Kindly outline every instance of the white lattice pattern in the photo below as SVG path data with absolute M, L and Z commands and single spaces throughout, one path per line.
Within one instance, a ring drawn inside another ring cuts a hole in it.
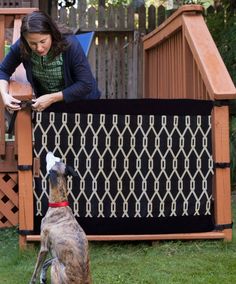
M 47 152 L 52 151 L 56 156 L 60 156 L 64 161 L 74 167 L 78 174 L 78 178 L 68 177 L 67 185 L 75 216 L 94 217 L 163 217 L 197 215 L 210 215 L 212 199 L 211 188 L 213 169 L 213 163 L 211 151 L 211 116 L 206 116 L 124 115 L 47 113 L 37 113 L 34 131 L 36 144 L 35 149 L 35 156 L 40 157 L 42 162 Z M 48 197 L 47 189 L 48 187 L 46 171 L 42 166 L 41 171 L 42 192 L 35 190 L 36 208 L 36 215 L 42 215 L 42 199 Z

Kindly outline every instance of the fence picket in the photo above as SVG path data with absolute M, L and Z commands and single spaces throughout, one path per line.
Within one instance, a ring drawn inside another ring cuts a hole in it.
M 87 0 L 80 0 L 78 4 L 78 27 L 81 29 L 86 27 L 87 23 L 86 17 L 87 15 L 86 11 L 87 7 Z
M 133 44 L 134 46 L 133 38 L 133 34 L 134 33 L 130 32 L 127 37 L 127 69 L 128 67 L 127 73 L 128 71 L 127 80 L 128 80 L 127 85 L 127 98 L 135 98 L 134 93 L 134 85 L 137 83 L 134 81 L 133 66 L 133 59 L 134 61 L 133 52 Z
M 138 65 L 137 72 L 137 77 L 135 78 L 136 82 L 135 82 L 137 86 L 136 97 L 141 98 L 144 96 L 143 91 L 143 47 L 142 38 L 140 34 L 139 35 L 137 39 L 136 46 L 137 44 L 138 53 L 137 58 L 135 58 L 138 62 L 137 67 Z
M 134 30 L 134 10 L 133 5 L 129 5 L 131 6 L 128 6 L 127 11 L 127 29 L 130 30 Z
M 109 33 L 108 38 L 108 64 L 109 68 L 108 75 L 108 81 L 107 86 L 108 86 L 107 90 L 108 92 L 106 97 L 109 98 L 115 98 L 116 90 L 116 81 L 115 83 L 116 74 L 115 69 L 116 71 L 115 48 L 115 38 L 114 33 Z M 114 8 L 113 6 L 109 6 L 108 9 L 108 16 L 107 20 L 108 28 L 110 29 L 114 29 L 115 25 L 115 20 L 114 22 L 115 14 Z
M 105 30 L 106 26 L 106 15 L 105 10 L 103 6 L 100 6 L 98 9 L 98 27 L 100 28 L 104 28 Z
M 120 34 L 117 40 L 117 65 L 117 69 L 121 71 L 117 72 L 117 79 L 118 93 L 118 97 L 121 98 L 125 98 L 125 95 L 124 78 L 126 71 L 125 73 L 124 55 L 124 41 L 123 36 L 124 35 Z
M 162 24 L 165 20 L 166 16 L 165 17 L 166 11 L 166 10 L 164 6 L 162 5 L 158 7 L 158 26 Z
M 121 30 L 124 30 L 126 26 L 125 12 L 125 8 L 123 6 L 119 6 L 117 9 L 117 28 Z
M 108 79 L 107 89 L 108 91 L 107 97 L 110 98 L 115 98 L 115 60 L 115 53 L 114 46 L 115 38 L 113 33 L 109 36 L 108 37 L 108 58 L 107 56 L 109 69 L 107 76 L 108 75 L 107 79 Z
M 77 29 L 77 12 L 75 7 L 71 7 L 70 11 L 69 12 L 68 26 L 74 29 Z
M 92 8 L 89 8 L 88 13 L 88 20 L 87 29 L 91 31 L 96 30 L 97 26 L 96 25 L 96 9 L 94 7 L 90 7 Z M 81 26 L 81 30 L 87 30 L 86 29 L 86 25 L 84 25 L 84 29 Z
M 103 97 L 106 96 L 106 42 L 104 33 L 101 33 L 98 40 L 98 59 L 97 57 L 99 69 L 98 70 L 98 75 L 97 79 L 98 81 L 98 85 Z
M 146 33 L 146 9 L 144 5 L 143 5 L 139 7 L 138 11 L 139 21 L 139 25 L 138 29 L 140 33 Z
M 67 26 L 68 22 L 67 19 L 68 19 L 67 15 L 67 11 L 66 7 L 62 7 L 59 11 L 59 19 L 58 19 L 60 23 L 66 24 Z
M 155 6 L 151 5 L 148 9 L 148 33 L 150 32 L 156 28 L 156 10 Z
M 108 29 L 111 29 L 115 27 L 115 23 L 114 18 L 115 20 L 115 13 L 113 5 L 112 7 L 111 5 L 108 9 Z

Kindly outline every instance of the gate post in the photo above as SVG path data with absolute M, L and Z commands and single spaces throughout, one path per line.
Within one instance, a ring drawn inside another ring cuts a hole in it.
M 230 146 L 229 137 L 229 110 L 228 106 L 221 106 L 219 107 L 214 107 L 213 110 L 212 120 L 213 148 L 213 159 L 216 165 L 220 165 L 215 167 L 214 183 L 213 196 L 214 200 L 215 220 L 216 231 L 217 227 L 223 229 L 224 234 L 224 238 L 227 242 L 232 240 L 232 231 L 231 224 L 232 226 L 231 199 L 230 172 L 230 151 L 229 144 Z
M 32 128 L 31 109 L 28 107 L 22 109 L 17 113 L 15 129 L 18 159 L 18 177 L 19 199 L 19 231 L 20 235 L 19 240 L 19 244 L 22 249 L 26 245 L 26 236 L 29 231 L 33 230 L 33 178 L 32 171 L 33 157 L 32 132 Z M 18 99 L 22 101 L 32 100 L 32 90 L 29 84 L 13 81 L 10 82 L 9 91 L 12 94 Z

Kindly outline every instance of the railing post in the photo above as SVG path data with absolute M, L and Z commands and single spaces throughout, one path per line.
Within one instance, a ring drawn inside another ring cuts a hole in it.
M 19 244 L 22 249 L 26 245 L 26 235 L 27 231 L 33 230 L 33 178 L 32 171 L 33 157 L 32 132 L 32 128 L 31 109 L 28 107 L 22 109 L 17 113 L 15 129 L 17 134 L 16 137 L 17 148 L 18 158 L 18 179 L 19 201 L 19 229 L 20 233 Z M 32 99 L 32 90 L 29 84 L 25 84 L 17 82 L 10 82 L 10 92 L 18 99 L 24 101 Z
M 230 174 L 230 169 L 229 165 L 230 161 L 229 140 L 229 110 L 228 106 L 221 106 L 219 107 L 214 107 L 213 110 L 212 122 L 213 136 L 213 159 L 216 164 L 220 165 L 226 165 L 226 167 L 216 167 L 215 171 L 214 182 L 214 192 L 213 192 L 215 216 L 215 221 L 216 229 L 218 225 L 228 226 L 232 223 L 231 202 L 231 197 Z M 227 241 L 232 241 L 232 228 L 228 228 L 223 230 L 225 237 L 224 239 Z

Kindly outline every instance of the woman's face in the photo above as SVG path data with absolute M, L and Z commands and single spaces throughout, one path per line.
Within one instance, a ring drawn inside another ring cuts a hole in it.
M 44 56 L 47 55 L 51 47 L 52 43 L 52 38 L 50 34 L 31 33 L 27 33 L 24 37 L 32 51 L 36 53 L 36 54 L 40 56 Z

